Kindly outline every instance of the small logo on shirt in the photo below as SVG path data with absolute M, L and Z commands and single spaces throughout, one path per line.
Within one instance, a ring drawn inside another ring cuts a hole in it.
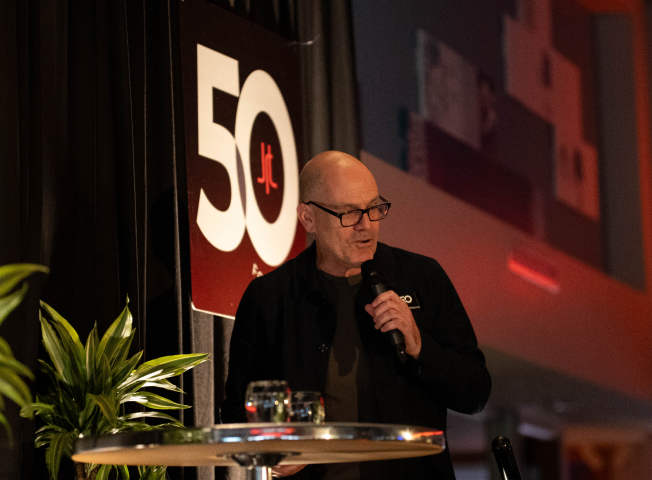
M 413 295 L 406 294 L 408 295 L 404 295 L 400 296 L 400 299 L 404 301 L 408 306 L 411 310 L 419 310 L 420 306 L 416 297 L 416 295 L 412 294 Z

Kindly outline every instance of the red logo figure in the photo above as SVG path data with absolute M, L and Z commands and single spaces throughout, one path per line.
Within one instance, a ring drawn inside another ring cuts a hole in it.
M 262 177 L 256 179 L 258 183 L 265 183 L 266 190 L 266 194 L 269 195 L 270 191 L 270 186 L 275 189 L 279 188 L 277 185 L 272 179 L 272 160 L 273 156 L 271 152 L 271 145 L 267 145 L 267 152 L 265 155 L 265 143 L 261 141 L 261 155 L 262 173 Z

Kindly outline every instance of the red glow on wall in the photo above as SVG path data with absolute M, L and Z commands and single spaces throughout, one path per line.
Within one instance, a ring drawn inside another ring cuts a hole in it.
M 509 258 L 507 266 L 510 271 L 518 275 L 527 281 L 556 294 L 560 293 L 560 284 L 556 277 L 556 273 L 554 268 L 528 256 L 522 253 L 514 252 Z

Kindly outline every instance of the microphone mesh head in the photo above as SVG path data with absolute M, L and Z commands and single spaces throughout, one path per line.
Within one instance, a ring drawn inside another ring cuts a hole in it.
M 380 274 L 376 261 L 373 258 L 362 263 L 361 268 L 363 278 L 367 279 L 371 276 Z
M 363 278 L 364 282 L 370 285 L 375 285 L 380 283 L 385 284 L 387 283 L 384 272 L 381 270 L 374 259 L 364 261 L 361 266 L 361 271 Z

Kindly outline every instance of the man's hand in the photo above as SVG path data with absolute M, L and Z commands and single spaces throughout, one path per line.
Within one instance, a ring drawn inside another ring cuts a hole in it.
M 365 310 L 372 316 L 375 324 L 375 328 L 383 332 L 397 329 L 403 333 L 405 339 L 406 349 L 406 353 L 417 359 L 420 353 L 421 347 L 421 341 L 420 332 L 417 326 L 411 311 L 405 302 L 400 299 L 396 292 L 390 290 L 378 295 L 372 303 L 365 306 Z
M 298 472 L 303 469 L 307 465 L 277 465 L 272 468 L 272 477 L 284 477 L 292 475 Z

